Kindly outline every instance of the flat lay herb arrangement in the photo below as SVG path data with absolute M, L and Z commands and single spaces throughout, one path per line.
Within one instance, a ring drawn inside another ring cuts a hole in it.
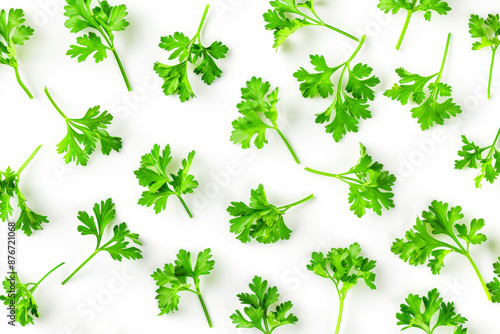
M 147 293 L 136 306 L 133 297 L 119 298 L 123 308 L 145 307 L 166 332 L 170 323 L 182 322 L 182 328 L 190 333 L 203 318 L 204 328 L 261 333 L 311 332 L 301 315 L 311 311 L 326 332 L 353 333 L 369 323 L 374 332 L 441 333 L 467 334 L 487 320 L 467 313 L 463 301 L 478 290 L 482 291 L 474 308 L 495 307 L 500 303 L 500 255 L 493 217 L 471 218 L 480 206 L 441 196 L 438 181 L 434 187 L 410 190 L 428 194 L 425 203 L 399 195 L 408 178 L 424 178 L 415 162 L 416 175 L 404 176 L 387 157 L 406 141 L 379 146 L 380 142 L 359 134 L 374 126 L 371 122 L 389 112 L 380 107 L 381 100 L 408 119 L 420 135 L 439 132 L 454 143 L 456 150 L 439 153 L 447 159 L 447 165 L 427 173 L 450 177 L 468 177 L 470 182 L 459 186 L 493 207 L 495 198 L 483 199 L 483 192 L 496 186 L 500 171 L 500 132 L 483 131 L 483 137 L 463 125 L 481 112 L 472 108 L 451 70 L 454 52 L 466 53 L 471 63 L 484 65 L 485 106 L 497 98 L 495 61 L 500 43 L 500 13 L 467 13 L 461 30 L 434 29 L 444 49 L 417 45 L 415 22 L 423 17 L 427 25 L 446 26 L 461 11 L 459 6 L 443 0 L 378 0 L 370 9 L 383 17 L 407 15 L 395 49 L 385 50 L 401 56 L 398 62 L 379 69 L 371 51 L 378 46 L 371 34 L 342 26 L 346 18 L 357 13 L 344 12 L 340 1 L 332 13 L 318 0 L 270 0 L 265 13 L 252 17 L 273 44 L 257 39 L 248 40 L 249 48 L 255 43 L 286 58 L 303 37 L 332 34 L 347 44 L 332 43 L 322 51 L 304 49 L 303 64 L 286 63 L 287 78 L 280 78 L 256 64 L 230 63 L 242 55 L 224 31 L 211 29 L 222 4 L 179 4 L 190 11 L 174 13 L 186 24 L 173 28 L 166 17 L 160 31 L 153 31 L 160 43 L 140 52 L 149 59 L 149 77 L 133 88 L 117 49 L 131 71 L 135 66 L 124 50 L 133 48 L 131 35 L 147 33 L 138 17 L 147 13 L 115 1 L 65 0 L 58 15 L 70 32 L 79 35 L 68 50 L 49 49 L 83 62 L 90 57 L 100 64 L 112 53 L 128 92 L 122 92 L 129 102 L 151 99 L 150 86 L 170 107 L 157 106 L 172 121 L 161 123 L 148 114 L 149 129 L 140 136 L 125 117 L 116 103 L 106 107 L 85 102 L 92 90 L 78 92 L 84 108 L 65 98 L 53 82 L 50 91 L 27 68 L 31 60 L 24 52 L 35 52 L 47 32 L 40 23 L 40 16 L 22 8 L 0 8 L 0 63 L 12 67 L 18 86 L 5 70 L 0 77 L 20 94 L 28 94 L 31 109 L 49 112 L 54 122 L 44 130 L 55 138 L 35 137 L 39 145 L 23 163 L 0 164 L 0 217 L 6 233 L 7 262 L 0 297 L 8 313 L 6 324 L 55 331 L 45 320 L 55 316 L 59 306 L 50 294 L 66 299 L 89 282 L 134 266 L 134 275 Z M 35 274 L 24 265 L 31 253 L 15 251 L 29 244 L 37 245 L 37 253 L 45 254 L 44 243 L 63 225 L 74 226 L 57 248 L 75 245 L 73 250 L 65 249 L 58 255 L 65 258 L 71 250 L 78 262 L 63 259 L 36 282 L 24 281 Z M 46 180 L 48 170 L 62 168 L 94 189 L 95 197 L 62 181 L 56 187 L 67 202 L 51 198 L 52 190 L 35 189 L 35 178 Z M 333 149 L 321 152 L 314 136 L 300 132 L 290 115 L 288 108 L 298 102 L 311 106 L 301 111 L 305 122 L 325 125 L 324 141 Z M 295 171 L 298 178 L 288 180 L 286 190 L 278 184 L 286 172 L 265 176 L 251 162 L 272 152 L 284 151 L 281 163 L 265 160 L 270 175 L 275 164 Z M 325 235 L 335 230 L 335 241 L 307 242 L 307 252 L 296 258 L 297 242 L 322 220 Z M 363 320 L 357 305 L 373 303 L 393 326 L 387 329 Z M 124 187 L 106 196 L 105 167 L 95 162 L 112 164 L 125 156 L 114 176 L 122 178 Z M 213 170 L 221 150 L 230 148 L 247 159 L 249 170 L 232 159 L 224 173 Z M 388 260 L 428 276 L 423 288 L 387 269 Z M 464 274 L 456 279 L 467 288 L 454 294 L 438 288 L 436 281 L 454 270 Z M 180 124 L 174 116 L 189 104 L 204 111 L 204 119 L 188 110 L 183 115 L 191 124 Z M 233 102 L 232 110 L 219 110 L 209 103 L 212 94 Z M 31 134 L 21 129 L 5 143 L 14 147 Z M 397 290 L 386 300 L 388 276 L 398 277 Z M 409 47 L 421 51 L 419 64 L 405 60 Z M 356 227 L 354 240 L 343 234 L 338 224 Z M 211 146 L 211 136 L 224 138 L 227 148 Z M 223 125 L 225 133 L 211 128 L 206 116 Z M 309 301 L 290 288 L 292 282 L 308 293 Z M 401 205 L 405 219 L 389 225 Z M 344 202 L 326 197 L 325 189 L 345 198 Z M 328 219 L 315 211 L 320 205 L 327 205 Z M 232 300 L 221 297 L 217 289 L 231 290 Z M 232 186 L 232 178 L 248 180 L 238 189 Z M 287 273 L 278 268 L 295 263 L 302 264 Z M 175 138 L 172 129 L 183 128 L 185 138 Z M 131 210 L 141 212 L 141 221 L 129 219 Z M 303 192 L 301 176 L 310 180 L 307 192 Z M 68 213 L 73 206 L 89 208 L 93 210 Z M 321 297 L 328 301 L 328 308 L 319 313 Z M 96 73 L 88 73 L 95 82 L 107 80 Z M 215 211 L 226 219 L 214 219 L 208 212 Z M 90 248 L 76 246 L 95 238 Z M 492 122 L 489 115 L 481 113 L 481 122 Z M 5 101 L 21 97 L 0 93 Z M 186 248 L 170 244 L 170 240 L 186 243 Z M 49 150 L 59 161 L 46 161 Z M 273 268 L 273 278 L 263 268 L 267 264 Z M 335 153 L 338 147 L 346 148 L 344 156 Z M 3 129 L 23 127 L 9 122 Z M 211 200 L 219 195 L 227 206 Z M 379 259 L 377 249 L 391 256 Z M 218 85 L 230 80 L 230 90 Z M 28 88 L 45 93 L 35 97 Z M 390 21 L 382 34 L 394 27 Z M 54 212 L 52 201 L 62 207 Z M 472 58 L 488 57 L 487 63 Z M 315 187 L 321 181 L 323 193 Z M 466 191 L 457 190 L 458 199 Z M 296 86 L 291 92 L 287 82 Z M 244 5 L 263 7 L 251 2 Z

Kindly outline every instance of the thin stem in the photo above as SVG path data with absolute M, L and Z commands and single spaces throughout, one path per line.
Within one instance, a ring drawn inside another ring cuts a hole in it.
M 308 201 L 312 199 L 315 196 L 312 194 L 303 199 L 288 205 L 277 208 L 280 209 L 285 209 L 287 210 L 295 206 L 299 205 Z
M 197 31 L 196 35 L 195 35 L 198 39 L 199 44 L 201 45 L 201 31 L 203 27 L 205 21 L 210 7 L 210 4 L 207 4 L 204 11 L 202 18 Z
M 490 150 L 486 159 L 487 160 L 491 159 L 491 158 L 493 155 L 494 154 L 496 145 L 500 136 L 500 129 L 499 129 L 494 140 L 492 145 L 491 146 Z
M 63 262 L 55 267 L 51 270 L 37 282 L 34 286 L 31 291 L 33 293 L 35 290 L 43 280 L 47 277 L 53 272 L 60 267 L 66 263 Z
M 335 331 L 335 334 L 338 334 L 340 329 L 343 312 L 344 302 L 345 298 L 345 294 L 344 296 L 341 296 L 339 293 L 340 304 L 338 316 L 337 323 Z
M 399 51 L 400 48 L 404 39 L 406 32 L 410 22 L 413 12 L 414 11 L 410 10 L 407 13 L 407 15 L 406 20 L 404 24 L 403 29 L 399 38 L 398 42 L 395 49 Z
M 33 99 L 33 96 L 29 90 L 24 84 L 21 79 L 19 73 L 18 66 L 15 66 L 14 68 L 17 81 L 19 84 L 23 89 L 29 97 L 31 99 Z
M 176 194 L 176 195 L 180 201 L 187 212 L 190 218 L 193 218 L 193 216 L 184 200 L 183 199 L 180 195 Z
M 359 42 L 358 46 L 351 56 L 346 62 L 346 64 L 348 64 L 354 59 L 361 49 L 364 44 L 364 43 L 366 39 L 366 35 L 363 35 L 360 41 Z
M 62 111 L 55 102 L 49 92 L 47 87 L 45 87 L 44 90 L 45 93 L 51 103 L 54 107 L 65 120 L 67 121 L 69 120 L 68 118 Z
M 492 302 L 492 298 L 488 288 L 477 266 L 470 255 L 468 254 L 464 255 L 466 256 L 473 267 L 475 272 L 479 279 L 484 290 L 489 301 Z
M 293 149 L 286 138 L 280 130 L 276 127 L 275 128 L 276 130 L 284 142 L 291 154 L 292 154 L 293 158 L 297 164 L 300 164 L 300 162 L 298 158 Z
M 208 311 L 200 291 L 199 284 L 197 281 L 195 284 L 197 293 L 205 315 L 209 326 L 211 328 L 213 327 L 212 324 Z
M 339 178 L 339 174 L 328 173 L 320 171 L 307 167 L 304 169 L 309 172 L 324 176 L 331 177 Z
M 493 52 L 492 51 L 492 56 L 489 75 L 488 87 L 487 98 L 490 99 L 491 97 L 491 89 L 492 77 L 494 65 L 495 57 L 498 46 L 494 47 L 496 48 L 492 48 Z
M 118 65 L 121 73 L 126 85 L 128 91 L 130 92 L 132 89 L 126 73 L 122 63 L 120 59 L 118 54 L 113 45 L 112 49 L 111 49 Z
M 448 54 L 451 38 L 451 33 L 449 33 L 447 39 L 446 47 L 445 50 L 441 66 L 439 72 L 438 78 L 437 78 L 436 82 L 439 82 L 442 76 L 442 75 L 446 61 L 447 56 Z
M 359 43 L 359 39 L 352 35 L 348 33 L 330 25 L 325 23 L 317 16 L 315 12 L 312 13 L 318 18 L 317 20 L 299 11 L 295 13 L 315 23 L 319 26 L 323 26 L 327 28 L 343 35 Z
M 92 259 L 100 250 L 101 249 L 96 249 L 79 267 L 67 278 L 62 282 L 62 285 L 66 284 L 76 273 Z
M 24 169 L 30 162 L 34 157 L 40 149 L 42 146 L 43 145 L 39 145 L 30 156 L 19 169 L 17 173 L 18 177 Z

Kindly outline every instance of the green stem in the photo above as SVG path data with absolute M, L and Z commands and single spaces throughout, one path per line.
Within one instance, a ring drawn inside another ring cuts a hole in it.
M 207 4 L 204 11 L 201 21 L 198 28 L 197 33 L 196 32 L 195 39 L 197 36 L 199 44 L 201 45 L 201 31 L 203 27 L 205 21 L 210 7 L 210 4 Z
M 441 66 L 439 72 L 438 79 L 437 77 L 436 82 L 437 84 L 440 80 L 442 76 L 448 53 L 451 39 L 451 33 L 449 33 L 447 39 L 446 47 L 445 50 Z
M 190 218 L 193 218 L 193 216 L 184 200 L 183 199 L 180 195 L 176 194 L 176 195 L 180 201 L 187 212 Z
M 351 56 L 346 62 L 346 64 L 348 64 L 354 59 L 361 49 L 364 44 L 364 43 L 366 39 L 366 35 L 363 35 L 360 41 L 359 42 L 358 46 Z
M 308 201 L 312 199 L 315 196 L 312 194 L 303 199 L 288 205 L 277 208 L 280 209 L 285 209 L 287 210 L 295 206 L 299 205 Z
M 130 84 L 126 73 L 118 54 L 115 49 L 113 45 L 111 49 L 118 65 L 121 73 L 126 85 L 128 91 L 130 92 L 132 89 Z
M 19 169 L 17 173 L 18 177 L 24 169 L 30 162 L 34 157 L 40 149 L 42 146 L 43 145 L 39 145 L 30 156 Z
M 18 66 L 15 66 L 14 68 L 17 81 L 19 84 L 23 89 L 29 97 L 31 99 L 33 99 L 33 96 L 26 86 L 25 86 L 20 77 L 19 73 Z
M 496 145 L 500 136 L 500 129 L 499 129 L 494 140 L 492 145 L 491 146 L 490 150 L 486 159 L 487 160 L 491 159 L 496 149 Z
M 402 31 L 397 44 L 396 46 L 396 50 L 400 51 L 399 50 L 401 46 L 406 33 L 408 27 L 413 13 L 413 10 L 409 10 L 407 14 L 406 20 Z
M 340 174 L 336 174 L 324 172 L 320 171 L 307 167 L 304 169 L 309 172 L 324 176 L 330 177 L 339 178 Z
M 338 334 L 340 329 L 343 312 L 344 302 L 345 298 L 345 294 L 344 296 L 341 296 L 339 293 L 340 304 L 338 316 L 337 323 L 335 331 L 335 334 Z
M 318 18 L 317 20 L 297 10 L 295 13 L 298 15 L 302 16 L 307 19 L 315 23 L 319 26 L 323 26 L 327 28 L 343 35 L 359 43 L 359 39 L 352 35 L 335 27 L 328 24 L 327 24 L 321 20 L 315 12 L 312 13 Z
M 69 121 L 68 117 L 65 115 L 55 102 L 49 92 L 47 87 L 45 87 L 44 90 L 45 93 L 51 103 L 54 107 L 59 113 L 66 121 Z
M 492 48 L 493 52 L 492 51 L 492 56 L 490 69 L 489 76 L 488 87 L 487 98 L 490 99 L 491 97 L 491 89 L 492 77 L 494 65 L 495 57 L 498 46 L 494 47 L 496 48 Z
M 214 327 L 212 325 L 212 324 L 208 311 L 200 291 L 199 284 L 197 281 L 195 284 L 196 288 L 196 292 L 199 298 L 201 304 L 207 321 L 210 328 Z
M 62 282 L 62 285 L 66 284 L 76 273 L 92 259 L 100 250 L 101 249 L 96 249 L 79 267 L 69 276 Z
M 298 158 L 293 149 L 286 138 L 280 130 L 276 127 L 275 128 L 275 129 L 278 133 L 284 142 L 291 154 L 293 158 L 297 164 L 300 164 L 300 162 Z
M 47 277 L 53 272 L 60 267 L 66 263 L 63 262 L 58 265 L 51 270 L 37 282 L 34 286 L 31 291 L 33 293 L 43 280 Z
M 465 256 L 466 256 L 473 267 L 475 272 L 479 279 L 484 290 L 489 301 L 492 302 L 492 297 L 486 284 L 477 266 L 470 255 L 469 254 L 465 254 Z

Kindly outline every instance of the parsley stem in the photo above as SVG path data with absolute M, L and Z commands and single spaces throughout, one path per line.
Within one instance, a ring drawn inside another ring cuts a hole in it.
M 408 10 L 406 20 L 403 27 L 402 31 L 397 44 L 396 46 L 396 50 L 399 51 L 403 41 L 408 27 L 413 13 L 413 10 Z
M 203 309 L 205 315 L 209 326 L 211 328 L 213 327 L 212 324 L 208 311 L 200 291 L 199 284 L 200 283 L 196 282 L 195 281 L 196 293 L 198 296 Z
M 492 48 L 493 52 L 492 53 L 492 57 L 491 61 L 489 77 L 488 86 L 487 98 L 490 99 L 491 97 L 491 89 L 492 77 L 494 65 L 495 57 L 498 46 L 498 45 L 494 48 Z
M 205 10 L 202 17 L 200 24 L 197 31 L 196 35 L 195 35 L 198 39 L 199 44 L 201 45 L 201 31 L 203 27 L 205 21 L 210 7 L 210 4 L 207 4 L 205 8 Z
M 114 47 L 113 45 L 111 49 L 118 65 L 121 73 L 126 85 L 128 91 L 130 92 L 132 89 L 130 84 L 126 73 L 122 63 L 119 56 Z
M 366 35 L 363 35 L 356 49 L 351 56 L 346 62 L 346 64 L 348 64 L 354 59 L 361 49 L 364 44 L 364 43 L 366 39 Z
M 291 154 L 292 154 L 293 158 L 297 164 L 300 164 L 300 162 L 298 158 L 290 144 L 286 138 L 280 130 L 276 127 L 275 128 L 276 130 L 284 142 Z
M 297 10 L 296 13 L 297 14 L 315 23 L 315 25 L 319 26 L 323 26 L 327 28 L 343 35 L 357 42 L 359 42 L 358 38 L 348 33 L 328 24 L 327 24 L 321 20 L 315 12 L 312 13 L 316 16 L 317 20 Z
M 446 61 L 447 56 L 448 54 L 451 38 L 451 33 L 449 33 L 447 39 L 446 47 L 445 50 L 442 62 L 437 80 L 435 81 L 438 82 L 439 82 L 442 76 L 442 75 Z
M 338 334 L 340 329 L 343 312 L 344 303 L 345 297 L 345 295 L 341 296 L 339 292 L 339 295 L 340 303 L 338 316 L 337 323 L 335 333 L 336 334 Z
M 42 146 L 43 145 L 39 145 L 30 156 L 23 164 L 19 169 L 17 173 L 18 177 L 24 169 L 30 162 L 34 157 L 40 149 Z
M 479 279 L 484 290 L 489 301 L 492 302 L 492 298 L 488 288 L 477 266 L 470 255 L 467 253 L 464 255 L 466 256 L 473 267 Z
M 96 249 L 79 267 L 69 276 L 62 282 L 62 285 L 64 285 L 80 270 L 100 251 L 100 249 Z
M 313 193 L 305 198 L 291 204 L 277 208 L 280 210 L 284 209 L 287 210 L 295 206 L 299 205 L 308 201 L 312 199 L 314 197 Z
M 53 272 L 60 267 L 66 263 L 64 262 L 62 262 L 51 270 L 37 282 L 34 286 L 31 291 L 33 293 L 37 287 L 41 284 L 43 280 L 47 277 Z
M 193 216 L 184 200 L 183 199 L 179 194 L 176 194 L 176 195 L 180 201 L 187 212 L 190 218 L 193 218 Z
M 69 120 L 68 118 L 62 111 L 55 102 L 49 92 L 47 87 L 45 87 L 44 90 L 45 93 L 51 103 L 54 107 L 65 120 L 67 121 Z
M 18 66 L 16 66 L 14 67 L 16 78 L 19 84 L 23 89 L 29 97 L 31 99 L 33 99 L 33 96 L 26 86 L 25 86 L 20 77 L 19 73 Z

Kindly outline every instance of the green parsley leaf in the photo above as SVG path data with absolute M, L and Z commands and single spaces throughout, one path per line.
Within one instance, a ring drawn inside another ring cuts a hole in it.
M 216 262 L 212 259 L 211 250 L 208 248 L 198 254 L 194 268 L 191 259 L 191 253 L 185 250 L 181 249 L 177 255 L 177 260 L 173 263 L 166 263 L 163 269 L 158 268 L 151 276 L 159 287 L 156 291 L 157 293 L 158 306 L 160 310 L 159 316 L 173 312 L 178 310 L 178 306 L 180 297 L 179 292 L 188 291 L 197 294 L 203 309 L 210 329 L 212 325 L 207 309 L 201 294 L 200 285 L 200 276 L 205 275 L 209 275 L 213 269 Z M 191 284 L 187 284 L 187 278 L 191 278 L 194 283 L 194 291 L 191 287 Z
M 0 39 L 0 64 L 11 66 L 14 70 L 18 83 L 23 89 L 30 99 L 34 99 L 31 93 L 21 80 L 19 73 L 19 66 L 16 49 L 16 46 L 21 46 L 34 34 L 34 29 L 23 24 L 25 21 L 23 9 L 10 9 L 7 13 L 3 8 L 0 12 L 0 35 L 4 40 Z
M 265 334 L 270 334 L 277 328 L 284 325 L 295 324 L 299 319 L 289 312 L 293 306 L 292 302 L 288 301 L 277 306 L 274 311 L 270 311 L 271 306 L 278 302 L 279 296 L 277 287 L 268 287 L 268 282 L 260 277 L 255 276 L 249 286 L 253 294 L 243 293 L 237 295 L 241 303 L 248 306 L 244 308 L 244 314 L 238 310 L 230 316 L 231 319 L 236 328 L 254 328 L 259 330 Z
M 235 218 L 230 220 L 230 232 L 237 234 L 237 239 L 244 243 L 246 243 L 254 239 L 261 243 L 275 243 L 280 240 L 289 240 L 292 231 L 286 225 L 283 218 L 286 211 L 313 198 L 313 194 L 297 202 L 287 205 L 278 207 L 269 203 L 263 186 L 261 183 L 256 190 L 251 190 L 250 204 L 248 205 L 242 202 L 231 202 L 231 206 L 227 208 L 228 213 Z
M 202 81 L 211 86 L 215 79 L 221 77 L 222 71 L 216 64 L 216 60 L 225 58 L 229 48 L 220 42 L 214 42 L 208 47 L 203 46 L 201 40 L 201 32 L 210 6 L 207 5 L 197 32 L 195 36 L 191 39 L 181 32 L 175 32 L 173 35 L 161 37 L 161 42 L 158 47 L 170 52 L 169 60 L 177 59 L 179 63 L 174 65 L 168 65 L 158 62 L 154 63 L 154 69 L 159 76 L 165 81 L 162 87 L 165 95 L 169 95 L 178 94 L 181 102 L 187 101 L 195 96 L 187 74 L 187 67 L 189 62 L 195 66 L 194 73 L 201 76 Z
M 366 213 L 366 209 L 371 209 L 380 216 L 382 213 L 382 208 L 389 209 L 394 207 L 392 188 L 396 180 L 395 176 L 389 172 L 383 170 L 383 165 L 378 162 L 374 162 L 371 156 L 367 154 L 366 148 L 361 144 L 360 158 L 355 166 L 345 173 L 337 174 L 327 173 L 309 168 L 304 169 L 308 171 L 323 176 L 333 177 L 348 184 L 349 186 L 349 195 L 348 200 L 351 204 L 350 208 L 356 216 L 361 217 Z
M 85 265 L 96 255 L 101 251 L 106 252 L 111 256 L 113 260 L 122 261 L 123 258 L 135 260 L 142 258 L 142 252 L 139 248 L 129 246 L 130 241 L 138 245 L 142 245 L 139 240 L 139 235 L 128 230 L 126 223 L 122 223 L 113 227 L 113 235 L 106 243 L 102 241 L 106 227 L 115 219 L 116 213 L 112 200 L 110 198 L 105 201 L 102 200 L 100 204 L 96 203 L 93 208 L 94 217 L 83 211 L 78 211 L 78 220 L 84 225 L 79 225 L 77 229 L 82 235 L 92 235 L 96 237 L 97 243 L 95 250 L 69 277 L 64 280 L 62 284 L 65 284 Z
M 198 182 L 194 178 L 194 176 L 189 174 L 189 170 L 193 161 L 196 152 L 192 151 L 188 154 L 188 158 L 182 161 L 182 167 L 177 174 L 167 174 L 167 168 L 172 159 L 170 147 L 168 144 L 160 154 L 160 146 L 156 143 L 151 152 L 146 154 L 142 157 L 139 169 L 134 172 L 141 186 L 148 187 L 148 190 L 143 192 L 138 204 L 149 207 L 154 206 L 155 213 L 157 214 L 166 209 L 167 200 L 171 195 L 175 195 L 181 202 L 190 217 L 193 217 L 182 196 L 189 193 L 193 193 L 198 186 Z
M 494 273 L 497 277 L 494 277 L 493 281 L 492 281 L 486 285 L 492 297 L 492 302 L 496 303 L 500 303 L 500 280 L 497 278 L 500 278 L 500 257 L 499 257 L 497 262 L 493 263 Z

